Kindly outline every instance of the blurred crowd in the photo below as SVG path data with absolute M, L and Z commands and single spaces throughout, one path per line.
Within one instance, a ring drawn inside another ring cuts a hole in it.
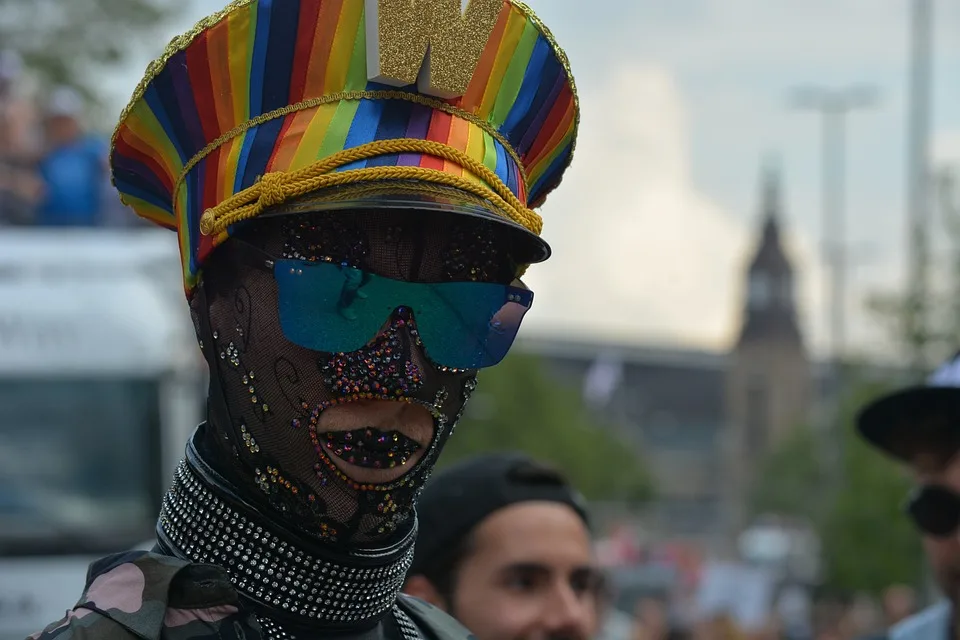
M 734 561 L 713 559 L 691 547 L 674 542 L 644 543 L 631 527 L 618 522 L 596 541 L 597 555 L 605 574 L 603 593 L 605 615 L 599 640 L 664 640 L 676 638 L 702 640 L 884 640 L 890 628 L 921 610 L 928 599 L 913 586 L 893 583 L 876 595 L 863 592 L 838 593 L 827 588 L 818 580 L 801 576 L 785 562 L 761 562 L 741 548 L 742 557 Z
M 85 100 L 78 92 L 68 86 L 58 86 L 43 94 L 36 90 L 24 72 L 21 58 L 15 51 L 0 51 L 0 226 L 95 227 L 136 225 L 136 217 L 122 215 L 123 208 L 110 184 L 107 160 L 108 140 L 87 128 L 84 120 Z
M 636 602 L 632 616 L 628 616 L 621 622 L 619 630 L 608 629 L 601 637 L 629 640 L 666 640 L 671 639 L 716 640 L 882 640 L 886 637 L 886 630 L 918 611 L 918 601 L 913 588 L 902 585 L 891 585 L 878 600 L 862 593 L 850 598 L 817 597 L 812 602 L 805 620 L 798 620 L 788 611 L 783 610 L 783 599 L 771 606 L 764 624 L 743 625 L 734 612 L 722 611 L 700 612 L 686 625 L 676 625 L 669 599 L 654 597 L 643 597 Z

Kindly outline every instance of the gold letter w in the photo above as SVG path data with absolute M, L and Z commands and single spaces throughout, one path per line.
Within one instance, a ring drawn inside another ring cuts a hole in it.
M 461 0 L 366 0 L 366 18 L 368 79 L 399 88 L 417 83 L 420 93 L 442 98 L 461 97 L 466 91 L 504 5 L 504 0 L 469 0 L 464 12 Z

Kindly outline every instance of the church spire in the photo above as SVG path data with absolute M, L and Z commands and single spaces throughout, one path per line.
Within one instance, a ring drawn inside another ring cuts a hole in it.
M 769 152 L 764 158 L 761 165 L 761 211 L 764 223 L 771 221 L 775 223 L 779 222 L 782 201 L 781 188 L 781 165 L 779 155 Z
M 761 213 L 759 241 L 747 273 L 747 296 L 740 342 L 771 339 L 801 341 L 795 310 L 793 278 L 793 270 L 782 243 L 780 235 L 780 226 L 783 217 L 782 184 L 779 159 L 774 154 L 768 154 L 761 163 L 759 208 Z

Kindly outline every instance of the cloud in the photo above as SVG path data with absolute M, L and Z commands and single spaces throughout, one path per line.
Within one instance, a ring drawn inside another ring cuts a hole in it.
M 905 67 L 910 25 L 910 2 L 877 2 L 873 0 L 837 0 L 801 3 L 785 0 L 699 0 L 695 3 L 680 1 L 669 4 L 688 5 L 688 10 L 671 17 L 659 3 L 621 3 L 608 0 L 606 4 L 624 16 L 619 23 L 629 26 L 638 36 L 623 45 L 651 55 L 659 55 L 685 67 L 719 73 L 722 78 L 732 74 L 742 76 L 756 70 L 774 72 L 803 66 L 817 70 L 829 77 L 839 72 L 882 66 Z M 933 35 L 938 55 L 960 54 L 960 43 L 956 39 L 960 6 L 950 2 L 933 2 Z
M 551 332 L 584 332 L 613 339 L 656 340 L 726 349 L 739 323 L 742 273 L 756 232 L 699 193 L 691 178 L 684 102 L 672 76 L 659 66 L 624 65 L 610 75 L 602 89 L 582 95 L 583 120 L 576 156 L 563 184 L 544 206 L 545 236 L 554 248 L 554 258 L 532 268 L 527 279 L 538 295 L 527 325 Z M 802 240 L 790 249 L 806 264 L 816 264 Z

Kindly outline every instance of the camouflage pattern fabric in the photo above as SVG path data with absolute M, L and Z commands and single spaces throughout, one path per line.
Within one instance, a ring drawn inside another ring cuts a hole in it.
M 92 564 L 88 572 L 84 593 L 76 605 L 60 619 L 26 640 L 263 640 L 260 626 L 252 612 L 244 608 L 225 571 L 217 566 L 197 564 L 154 553 L 138 551 L 109 556 Z M 402 595 L 398 603 L 426 637 L 438 640 L 472 640 L 472 636 L 454 620 L 435 607 Z

